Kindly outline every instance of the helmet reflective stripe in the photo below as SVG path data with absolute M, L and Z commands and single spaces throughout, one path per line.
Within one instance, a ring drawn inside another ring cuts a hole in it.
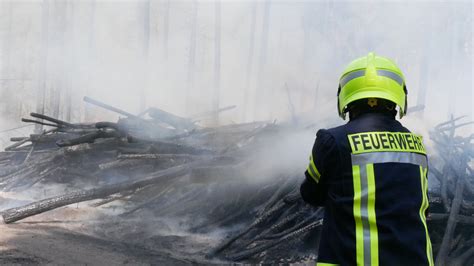
M 349 73 L 341 79 L 340 84 L 341 88 L 343 88 L 347 83 L 356 78 L 361 77 L 365 75 L 365 70 L 360 70 L 352 72 Z
M 396 73 L 387 70 L 379 69 L 381 70 L 377 70 L 377 75 L 386 77 L 391 79 L 395 81 L 400 85 L 403 85 L 404 82 L 402 77 Z M 365 70 L 360 70 L 349 73 L 341 79 L 340 84 L 341 88 L 343 88 L 347 83 L 356 78 L 365 76 Z
M 393 72 L 386 70 L 381 69 L 376 71 L 379 76 L 382 76 L 387 77 L 395 81 L 400 85 L 403 85 L 404 81 L 402 77 L 399 75 Z

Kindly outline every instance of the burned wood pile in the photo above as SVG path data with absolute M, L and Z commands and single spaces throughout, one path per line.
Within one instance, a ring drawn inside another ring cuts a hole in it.
M 106 238 L 116 224 L 137 223 L 139 228 L 121 234 L 122 240 L 139 239 L 145 246 L 162 240 L 150 235 L 141 225 L 146 220 L 165 217 L 174 219 L 190 233 L 212 235 L 219 233 L 224 236 L 198 254 L 209 261 L 236 261 L 254 263 L 293 263 L 314 261 L 317 256 L 317 246 L 324 209 L 307 206 L 300 197 L 299 189 L 306 160 L 296 166 L 282 153 L 291 153 L 284 140 L 294 146 L 301 133 L 310 135 L 310 144 L 315 132 L 288 125 L 260 122 L 214 127 L 200 127 L 197 118 L 183 118 L 158 109 L 150 109 L 139 115 L 134 115 L 86 97 L 86 101 L 124 115 L 117 123 L 101 122 L 90 124 L 75 124 L 39 114 L 31 114 L 36 120 L 28 119 L 24 120 L 53 128 L 40 133 L 12 139 L 15 143 L 0 154 L 0 190 L 20 193 L 59 184 L 64 188 L 63 192 L 44 196 L 27 204 L 13 204 L 14 208 L 4 208 L 0 213 L 5 223 L 11 223 L 70 204 L 86 201 L 98 209 L 119 208 L 119 212 L 111 222 L 104 222 L 101 230 Z M 471 226 L 474 221 L 474 181 L 472 177 L 473 137 L 461 137 L 456 130 L 466 125 L 458 123 L 459 119 L 452 119 L 437 126 L 430 134 L 434 144 L 430 158 L 430 214 L 427 220 L 438 265 L 474 263 L 473 233 Z
M 456 132 L 460 129 L 474 123 L 470 122 L 460 123 L 462 116 L 437 125 L 430 133 L 430 137 L 434 145 L 431 149 L 429 173 L 429 191 L 430 213 L 427 219 L 436 265 L 472 265 L 474 261 L 474 174 L 472 169 L 474 156 L 474 133 L 464 138 Z M 287 254 L 288 249 L 293 251 L 292 255 L 297 254 L 300 249 L 312 250 L 314 255 L 317 248 L 318 227 L 322 224 L 322 209 L 309 209 L 298 197 L 298 189 L 294 190 L 286 195 L 279 195 L 274 203 L 265 206 L 250 226 L 230 238 L 212 251 L 211 255 L 219 255 L 229 260 L 238 261 L 253 258 L 252 262 L 264 262 L 277 263 L 295 261 L 291 256 L 276 261 L 268 258 L 281 258 L 276 254 Z
M 472 122 L 460 123 L 462 116 L 437 125 L 430 135 L 431 139 L 435 144 L 435 150 L 431 158 L 429 169 L 431 181 L 437 181 L 436 185 L 430 185 L 430 213 L 428 217 L 433 247 L 437 265 L 472 265 L 474 261 L 474 174 L 473 170 L 474 146 L 474 133 L 462 138 L 456 131 L 472 124 Z
M 279 172 L 271 170 L 264 160 L 271 161 L 278 153 L 264 154 L 268 147 L 274 146 L 294 129 L 268 122 L 260 122 L 214 127 L 199 127 L 199 118 L 215 114 L 204 113 L 191 118 L 182 118 L 159 109 L 153 108 L 140 115 L 134 115 L 86 97 L 85 101 L 126 116 L 117 122 L 100 122 L 88 124 L 76 124 L 32 112 L 33 119 L 22 119 L 27 123 L 34 123 L 50 128 L 38 134 L 11 139 L 15 143 L 0 154 L 0 188 L 2 192 L 26 193 L 54 185 L 62 185 L 63 190 L 50 195 L 46 193 L 38 200 L 22 206 L 11 204 L 15 208 L 5 208 L 0 212 L 4 222 L 11 223 L 70 204 L 94 200 L 91 204 L 96 207 L 106 208 L 118 202 L 123 210 L 119 216 L 120 221 L 135 220 L 142 216 L 192 218 L 187 227 L 190 232 L 201 234 L 222 230 L 233 233 L 241 227 L 252 223 L 253 217 L 259 217 L 257 222 L 253 223 L 255 228 L 281 217 L 292 215 L 253 242 L 262 243 L 269 239 L 274 239 L 266 249 L 281 245 L 284 239 L 290 239 L 307 232 L 316 225 L 304 214 L 315 212 L 300 200 L 296 192 L 301 178 L 300 167 Z M 251 250 L 250 254 L 235 254 L 234 260 L 241 260 L 252 257 L 256 252 Z M 321 210 L 314 215 L 321 216 Z M 233 107 L 217 110 L 224 111 Z M 286 233 L 293 233 L 291 238 Z

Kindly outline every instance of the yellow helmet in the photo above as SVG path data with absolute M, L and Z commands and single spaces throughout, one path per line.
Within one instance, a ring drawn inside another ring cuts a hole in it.
M 388 100 L 394 103 L 400 107 L 400 118 L 406 115 L 407 103 L 407 91 L 403 74 L 396 64 L 391 60 L 387 58 L 378 56 L 371 52 L 367 56 L 359 58 L 353 61 L 347 66 L 342 75 L 339 82 L 338 95 L 338 112 L 340 117 L 345 119 L 345 114 L 347 110 L 347 106 L 354 101 L 366 98 L 379 98 Z

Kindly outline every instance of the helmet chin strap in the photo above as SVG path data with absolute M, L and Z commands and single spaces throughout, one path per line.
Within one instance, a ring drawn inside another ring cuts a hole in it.
M 340 102 L 339 97 L 341 90 L 341 85 L 338 86 L 337 97 L 337 109 L 339 116 L 343 118 L 343 120 L 345 120 L 345 116 L 344 111 L 342 114 L 339 107 Z
M 408 105 L 407 101 L 408 97 L 408 92 L 405 82 L 403 87 L 405 94 L 405 108 L 404 106 L 403 111 L 400 111 L 400 118 L 401 118 L 407 114 Z M 402 114 L 403 112 L 403 116 Z

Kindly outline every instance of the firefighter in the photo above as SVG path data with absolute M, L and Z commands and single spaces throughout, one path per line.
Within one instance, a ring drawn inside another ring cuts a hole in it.
M 330 129 L 322 129 L 317 132 L 308 167 L 305 173 L 305 179 L 300 188 L 300 192 L 304 201 L 312 205 L 325 207 L 324 219 L 319 246 L 317 265 L 433 265 L 432 250 L 426 222 L 428 204 L 427 191 L 427 157 L 421 136 L 412 133 L 396 120 L 397 106 L 400 119 L 406 114 L 407 104 L 407 91 L 403 74 L 394 62 L 389 59 L 370 53 L 366 56 L 355 60 L 348 65 L 340 79 L 338 93 L 338 110 L 340 117 L 344 119 L 349 113 L 349 123 Z

